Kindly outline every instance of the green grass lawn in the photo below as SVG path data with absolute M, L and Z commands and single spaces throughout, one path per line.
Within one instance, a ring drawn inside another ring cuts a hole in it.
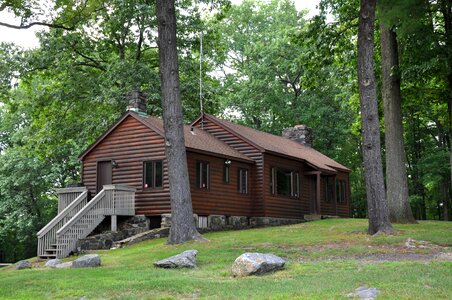
M 419 260 L 373 261 L 363 260 L 366 256 L 415 254 L 432 256 L 440 252 L 452 252 L 452 223 L 428 221 L 413 225 L 396 225 L 396 235 L 372 237 L 358 231 L 366 229 L 367 221 L 351 219 L 329 219 L 289 226 L 204 234 L 209 241 L 200 243 L 192 242 L 176 246 L 165 245 L 165 239 L 150 240 L 127 248 L 107 251 L 98 251 L 102 259 L 102 267 L 93 269 L 52 269 L 36 268 L 29 270 L 14 271 L 7 268 L 0 271 L 0 299 L 108 299 L 194 299 L 198 298 L 223 299 L 350 299 L 346 295 L 362 285 L 381 289 L 378 299 L 452 299 L 452 261 L 441 261 L 434 259 Z M 230 268 L 235 258 L 245 252 L 269 252 L 279 255 L 288 260 L 285 270 L 261 277 L 233 278 L 230 274 Z M 198 268 L 190 270 L 170 270 L 153 268 L 152 262 L 181 252 L 188 249 L 195 249 L 199 251 L 197 258 Z M 431 242 L 442 247 L 434 248 L 405 249 L 404 242 L 409 238 Z

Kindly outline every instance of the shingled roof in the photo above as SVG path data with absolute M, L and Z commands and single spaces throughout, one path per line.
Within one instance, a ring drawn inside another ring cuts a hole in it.
M 334 173 L 338 170 L 350 172 L 351 170 L 316 150 L 310 147 L 298 143 L 289 139 L 264 132 L 221 119 L 204 113 L 204 117 L 207 118 L 240 137 L 253 144 L 262 151 L 303 160 L 321 170 Z
M 193 127 L 184 124 L 184 129 L 185 145 L 187 149 L 198 150 L 202 152 L 206 152 L 216 154 L 227 157 L 234 158 L 244 161 L 250 162 L 254 162 L 254 161 L 236 150 L 232 148 L 222 141 L 216 138 L 210 134 L 203 130 Z M 163 120 L 159 118 L 150 116 L 142 116 L 135 113 L 131 113 L 137 117 L 143 122 L 163 136 L 164 129 L 163 126 Z
M 200 129 L 184 125 L 184 129 L 185 145 L 187 149 L 196 152 L 207 153 L 216 156 L 239 160 L 249 163 L 254 163 L 254 161 L 236 150 L 232 148 L 222 141 L 216 138 L 210 134 Z M 144 116 L 129 110 L 122 116 L 100 137 L 83 152 L 80 154 L 79 159 L 82 159 L 105 138 L 120 124 L 129 116 L 133 117 L 152 130 L 156 132 L 163 137 L 164 135 L 163 120 L 159 118 L 150 116 Z

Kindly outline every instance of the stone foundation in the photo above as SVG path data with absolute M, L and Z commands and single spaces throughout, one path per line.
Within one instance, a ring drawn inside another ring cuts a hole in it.
M 274 218 L 270 217 L 256 217 L 236 216 L 214 215 L 209 215 L 207 218 L 207 228 L 198 228 L 199 231 L 204 232 L 212 231 L 231 230 L 245 229 L 250 228 L 270 226 L 278 226 L 294 224 L 305 222 L 307 221 L 303 219 Z M 163 214 L 162 217 L 161 228 L 169 228 L 171 225 L 171 214 Z M 198 224 L 197 220 L 198 216 L 194 213 L 194 218 L 195 224 Z
M 120 241 L 146 231 L 149 230 L 149 222 L 146 217 L 141 215 L 139 216 L 135 216 L 126 220 L 118 225 L 118 231 L 116 232 L 107 231 L 102 233 L 87 237 L 87 238 L 78 240 L 76 247 L 78 253 L 82 253 L 88 250 L 93 250 L 110 249 L 116 241 Z
M 171 227 L 171 214 L 162 214 L 161 217 L 161 228 L 167 228 Z M 198 224 L 198 216 L 197 214 L 193 214 L 193 216 L 195 224 Z

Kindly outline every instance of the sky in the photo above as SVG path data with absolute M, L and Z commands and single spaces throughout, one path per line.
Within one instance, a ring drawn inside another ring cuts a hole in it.
M 32 27 L 29 29 L 22 29 L 20 30 L 7 28 L 0 25 L 0 42 L 12 42 L 20 46 L 27 48 L 31 48 L 38 47 L 39 43 L 34 33 L 44 28 L 39 26 Z M 294 0 L 296 6 L 298 10 L 307 9 L 311 12 L 307 16 L 309 17 L 313 16 L 317 12 L 316 7 L 318 4 L 319 0 Z M 3 22 L 13 24 L 19 24 L 19 20 L 11 14 L 4 11 L 0 13 L 0 18 Z M 241 0 L 231 0 L 232 3 L 237 4 L 243 1 Z

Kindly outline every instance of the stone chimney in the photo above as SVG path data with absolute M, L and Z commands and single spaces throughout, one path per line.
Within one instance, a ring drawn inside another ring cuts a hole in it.
M 130 111 L 134 111 L 138 113 L 142 113 L 146 114 L 147 108 L 147 99 L 145 94 L 139 91 L 133 91 L 127 94 L 128 103 L 127 110 Z
M 296 125 L 293 127 L 285 128 L 282 133 L 283 137 L 297 142 L 298 143 L 305 145 L 309 147 L 312 147 L 313 139 L 313 133 L 312 128 L 308 127 L 305 125 Z

